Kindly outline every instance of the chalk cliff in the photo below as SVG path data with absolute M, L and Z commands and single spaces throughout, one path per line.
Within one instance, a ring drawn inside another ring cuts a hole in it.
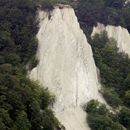
M 120 52 L 125 52 L 130 58 L 130 35 L 127 29 L 124 28 L 120 26 L 113 26 L 109 25 L 105 26 L 102 24 L 98 23 L 98 24 L 97 26 L 93 28 L 92 36 L 96 34 L 97 33 L 101 33 L 102 31 L 106 31 L 108 35 L 109 38 L 114 38 L 117 42 L 117 47 L 118 47 Z
M 66 130 L 89 130 L 89 127 L 87 126 L 85 113 L 82 109 L 82 105 L 87 102 L 91 99 L 97 99 L 100 101 L 104 101 L 98 91 L 100 89 L 100 85 L 98 81 L 97 73 L 95 63 L 93 57 L 92 51 L 82 30 L 81 30 L 73 9 L 70 7 L 60 7 L 56 6 L 54 10 L 48 13 L 43 11 L 39 11 L 40 27 L 37 36 L 39 44 L 37 53 L 37 57 L 39 61 L 39 63 L 36 68 L 33 69 L 30 73 L 30 78 L 34 80 L 38 80 L 43 86 L 48 87 L 50 91 L 56 95 L 56 102 L 54 105 L 54 110 L 59 121 L 65 126 Z

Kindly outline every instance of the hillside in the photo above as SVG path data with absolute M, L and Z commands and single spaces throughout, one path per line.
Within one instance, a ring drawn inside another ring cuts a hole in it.
M 126 0 L 0 0 L 0 84 L 0 130 L 91 130 L 130 130 L 130 32 L 130 2 Z

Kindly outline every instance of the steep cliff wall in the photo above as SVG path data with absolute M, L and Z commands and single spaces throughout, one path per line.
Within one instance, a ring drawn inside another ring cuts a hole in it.
M 61 122 L 66 128 L 66 130 L 90 130 L 87 126 L 85 113 L 82 109 L 82 105 L 91 99 L 97 99 L 103 102 L 103 100 L 98 91 L 100 87 L 97 76 L 96 68 L 91 48 L 87 41 L 87 40 L 82 30 L 81 30 L 73 9 L 69 7 L 62 8 L 56 7 L 53 11 L 49 13 L 43 11 L 39 11 L 40 24 L 40 28 L 37 36 L 39 44 L 37 55 L 38 60 L 39 58 L 39 63 L 37 67 L 33 69 L 30 73 L 30 78 L 34 80 L 39 80 L 42 85 L 49 88 L 50 91 L 56 95 L 57 100 L 54 106 L 54 110 L 58 118 Z
M 127 29 L 124 28 L 120 26 L 114 27 L 116 26 L 110 26 L 112 25 L 104 26 L 103 24 L 99 24 L 99 22 L 96 28 L 95 26 L 93 29 L 92 36 L 96 33 L 101 33 L 99 32 L 106 31 L 108 33 L 108 37 L 110 38 L 114 38 L 117 42 L 117 46 L 119 49 L 119 51 L 124 52 L 130 57 L 130 35 Z

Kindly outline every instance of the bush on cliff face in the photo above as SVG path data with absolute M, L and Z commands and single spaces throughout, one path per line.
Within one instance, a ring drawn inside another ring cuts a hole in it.
M 109 88 L 105 87 L 103 88 L 102 88 L 101 92 L 103 96 L 108 103 L 108 104 L 114 108 L 118 108 L 122 103 L 122 102 L 119 96 L 113 88 L 111 88 L 107 87 Z

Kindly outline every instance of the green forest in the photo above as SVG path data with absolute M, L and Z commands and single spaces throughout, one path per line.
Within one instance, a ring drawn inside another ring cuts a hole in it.
M 130 14 L 129 16 L 130 8 L 130 3 L 129 1 L 126 5 L 126 0 L 79 0 L 79 1 L 76 8 L 77 12 L 78 19 L 82 26 L 86 28 L 87 26 L 87 33 L 91 33 L 92 29 L 92 27 L 96 25 L 98 22 L 102 23 L 106 25 L 108 24 L 110 25 L 114 25 L 116 26 L 121 25 L 123 27 L 127 28 L 130 33 Z
M 55 117 L 54 113 L 51 109 L 51 107 L 56 100 L 54 95 L 49 92 L 46 88 L 40 86 L 38 82 L 31 81 L 27 76 L 27 71 L 30 70 L 37 65 L 38 62 L 35 56 L 37 50 L 38 42 L 36 36 L 38 29 L 38 20 L 36 20 L 37 10 L 41 4 L 42 9 L 48 11 L 53 9 L 53 5 L 59 3 L 69 4 L 74 5 L 75 11 L 81 26 L 85 33 L 92 48 L 96 65 L 99 69 L 101 78 L 102 88 L 100 92 L 109 105 L 113 108 L 111 112 L 105 105 L 94 100 L 91 100 L 84 108 L 88 115 L 86 122 L 87 122 L 92 130 L 124 130 L 124 126 L 128 130 L 130 130 L 130 60 L 126 54 L 120 52 L 116 46 L 116 41 L 113 39 L 109 39 L 106 32 L 102 32 L 101 34 L 97 34 L 91 38 L 91 33 L 92 29 L 98 22 L 102 23 L 106 25 L 108 24 L 117 26 L 120 25 L 123 27 L 127 28 L 130 33 L 130 2 L 126 3 L 126 0 L 79 0 L 75 5 L 73 0 L 0 0 L 0 130 L 52 130 L 57 129 L 60 123 Z
M 37 48 L 37 43 L 36 34 L 38 30 L 38 21 L 36 21 L 36 13 L 39 2 L 32 0 L 0 0 L 0 130 L 52 130 L 57 127 L 59 123 L 49 106 L 53 104 L 55 100 L 55 96 L 50 93 L 46 88 L 42 89 L 37 82 L 30 81 L 27 77 L 27 68 L 27 64 L 31 70 L 36 64 L 35 55 Z

